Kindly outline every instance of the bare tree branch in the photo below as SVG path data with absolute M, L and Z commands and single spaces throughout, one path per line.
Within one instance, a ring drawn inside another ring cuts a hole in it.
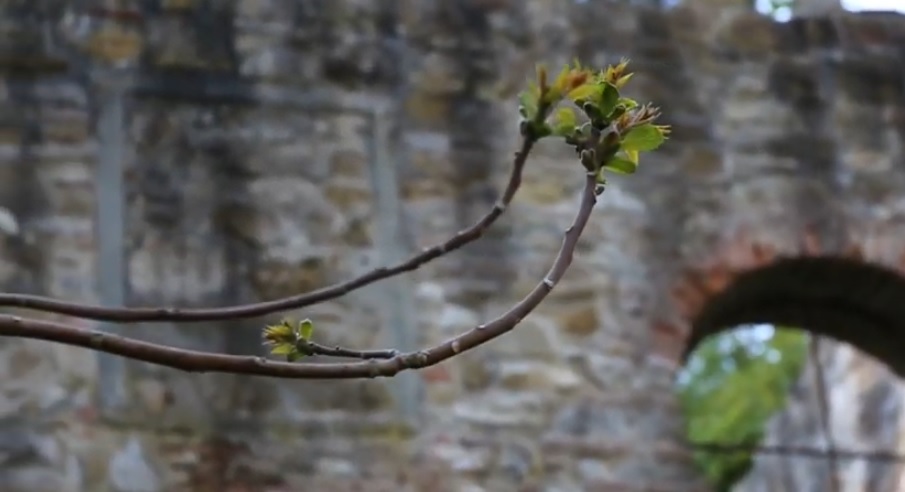
M 338 346 L 330 347 L 307 340 L 301 340 L 296 344 L 300 353 L 306 355 L 315 355 L 366 360 L 379 359 L 392 359 L 400 354 L 399 350 L 391 349 L 365 350 L 358 350 L 346 348 Z
M 40 339 L 80 347 L 191 372 L 215 372 L 301 379 L 341 379 L 391 377 L 404 370 L 429 367 L 493 340 L 512 330 L 546 298 L 571 265 L 575 250 L 606 181 L 603 171 L 631 174 L 637 169 L 640 153 L 656 149 L 665 141 L 670 129 L 668 125 L 654 125 L 660 109 L 619 96 L 619 90 L 632 76 L 626 72 L 627 59 L 598 73 L 580 66 L 566 66 L 550 84 L 545 67 L 538 66 L 537 81 L 519 99 L 521 147 L 515 155 L 509 181 L 499 202 L 474 225 L 394 266 L 378 268 L 359 277 L 304 294 L 258 303 L 217 308 L 187 309 L 169 307 L 111 308 L 61 301 L 46 297 L 16 294 L 0 294 L 0 305 L 113 322 L 178 321 L 184 322 L 250 318 L 290 309 L 295 309 L 337 298 L 371 283 L 409 271 L 478 239 L 506 210 L 520 185 L 522 172 L 530 150 L 538 139 L 553 135 L 561 137 L 578 152 L 580 162 L 587 171 L 579 209 L 565 235 L 559 251 L 548 273 L 535 288 L 503 315 L 433 347 L 406 354 L 393 350 L 358 350 L 320 345 L 310 340 L 314 324 L 306 319 L 297 324 L 288 320 L 263 329 L 264 344 L 271 346 L 271 354 L 284 354 L 290 362 L 282 362 L 254 356 L 238 356 L 183 349 L 55 322 L 0 314 L 0 336 Z M 348 362 L 294 362 L 304 354 L 360 359 Z M 559 108 L 551 122 L 548 118 L 558 102 L 571 101 L 589 120 L 580 124 L 573 109 Z
M 377 355 L 390 355 L 390 351 L 355 352 L 344 349 L 331 349 L 317 345 L 323 355 L 358 356 L 369 360 L 353 362 L 312 363 L 280 362 L 253 356 L 237 356 L 183 349 L 147 342 L 94 330 L 81 329 L 60 323 L 0 314 L 0 336 L 41 339 L 118 355 L 132 359 L 191 372 L 215 372 L 301 379 L 341 379 L 391 377 L 404 370 L 432 366 L 503 335 L 511 330 L 543 301 L 561 279 L 571 264 L 576 246 L 596 203 L 596 173 L 590 172 L 586 177 L 579 210 L 572 224 L 566 231 L 558 254 L 547 274 L 530 293 L 503 315 L 436 346 L 420 351 L 381 357 Z M 220 312 L 231 312 L 227 309 Z
M 340 297 L 377 281 L 417 269 L 423 265 L 480 238 L 486 231 L 504 212 L 511 202 L 521 183 L 522 172 L 528 156 L 537 139 L 531 135 L 523 137 L 520 149 L 514 155 L 511 173 L 502 196 L 489 212 L 468 228 L 460 231 L 444 242 L 424 249 L 419 253 L 396 265 L 379 267 L 358 277 L 306 293 L 264 302 L 215 308 L 186 309 L 170 307 L 118 308 L 69 302 L 42 296 L 22 294 L 0 293 L 0 307 L 12 307 L 47 312 L 94 320 L 125 323 L 150 322 L 199 322 L 232 319 L 245 319 L 308 306 Z

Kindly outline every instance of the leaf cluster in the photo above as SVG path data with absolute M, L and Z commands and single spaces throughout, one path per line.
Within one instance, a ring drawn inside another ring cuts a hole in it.
M 638 169 L 640 153 L 655 150 L 664 143 L 670 131 L 670 126 L 653 124 L 660 116 L 660 109 L 649 104 L 642 104 L 620 93 L 634 75 L 627 71 L 628 61 L 624 59 L 619 63 L 596 72 L 581 66 L 578 62 L 564 67 L 551 83 L 544 66 L 538 66 L 537 81 L 521 94 L 519 108 L 522 119 L 520 126 L 522 133 L 538 139 L 550 136 L 561 137 L 576 150 L 584 167 L 595 174 L 600 187 L 606 184 L 604 173 L 633 174 Z M 566 101 L 572 105 L 559 106 Z
M 309 319 L 304 319 L 296 323 L 284 318 L 278 324 L 265 326 L 263 333 L 264 344 L 271 347 L 270 353 L 276 355 L 284 355 L 289 362 L 295 361 L 304 356 L 313 354 L 310 344 L 314 329 L 313 322 Z
M 552 82 L 544 65 L 537 65 L 536 79 L 519 97 L 520 131 L 524 140 L 532 144 L 545 137 L 559 137 L 576 150 L 585 169 L 594 176 L 597 184 L 596 194 L 602 193 L 605 182 L 604 171 L 631 175 L 637 171 L 640 153 L 655 150 L 665 142 L 670 131 L 670 126 L 653 124 L 660 117 L 660 110 L 649 104 L 642 105 L 620 93 L 634 75 L 627 71 L 629 60 L 623 59 L 619 63 L 598 71 L 584 67 L 578 62 L 564 66 Z M 307 318 L 295 326 L 288 319 L 264 329 L 265 344 L 270 346 L 272 354 L 285 355 L 289 361 L 294 361 L 305 355 L 317 354 L 319 346 L 310 340 L 314 325 Z
M 264 301 L 218 307 L 181 308 L 170 306 L 118 307 L 102 306 L 26 294 L 0 292 L 0 306 L 116 323 L 173 322 L 189 323 L 249 319 L 302 308 L 339 298 L 368 285 L 415 270 L 482 237 L 506 211 L 518 191 L 529 154 L 539 139 L 556 135 L 575 148 L 585 169 L 581 198 L 570 225 L 564 231 L 561 245 L 545 275 L 529 293 L 496 318 L 473 326 L 447 340 L 418 350 L 402 352 L 395 349 L 366 350 L 319 344 L 312 340 L 314 325 L 308 318 L 298 322 L 286 320 L 263 329 L 263 341 L 273 354 L 286 356 L 287 363 L 253 355 L 222 354 L 152 343 L 123 335 L 24 316 L 0 315 L 0 336 L 45 340 L 89 349 L 184 371 L 240 374 L 297 379 L 350 379 L 392 377 L 403 371 L 433 366 L 511 332 L 552 292 L 572 263 L 581 236 L 590 219 L 603 185 L 605 171 L 632 173 L 637 166 L 639 153 L 657 148 L 665 140 L 669 128 L 653 124 L 660 110 L 622 96 L 619 91 L 632 79 L 625 61 L 597 72 L 576 64 L 565 67 L 551 82 L 544 67 L 538 67 L 536 84 L 520 97 L 522 143 L 513 156 L 509 178 L 498 200 L 475 223 L 395 264 L 379 266 L 356 277 L 306 292 Z M 354 360 L 348 361 L 297 361 L 308 355 Z M 570 101 L 578 110 L 558 107 L 563 101 Z M 375 111 L 372 122 L 380 125 L 380 118 Z

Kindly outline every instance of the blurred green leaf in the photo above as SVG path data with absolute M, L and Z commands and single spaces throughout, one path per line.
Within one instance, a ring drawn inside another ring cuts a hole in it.
M 642 152 L 655 150 L 665 142 L 665 137 L 661 131 L 653 124 L 645 124 L 640 126 L 632 128 L 623 138 L 621 142 L 623 148 L 629 150 L 640 151 Z
M 559 136 L 569 136 L 574 133 L 578 122 L 576 113 L 571 108 L 565 107 L 559 107 L 554 114 L 553 134 Z
M 302 339 L 306 340 L 310 340 L 313 334 L 314 326 L 313 322 L 309 319 L 305 319 L 299 322 L 299 334 Z
M 519 111 L 522 116 L 527 119 L 532 119 L 538 114 L 538 109 L 539 89 L 536 84 L 530 84 L 529 89 L 524 91 L 519 94 Z
M 725 333 L 707 340 L 692 355 L 680 379 L 680 397 L 687 419 L 687 436 L 691 441 L 757 445 L 762 438 L 766 423 L 785 403 L 790 386 L 797 380 L 806 360 L 807 352 L 807 337 L 803 332 L 777 327 L 769 339 L 761 342 L 739 332 Z M 726 492 L 745 475 L 754 461 L 748 453 L 695 453 L 695 461 L 718 492 Z
M 604 164 L 604 169 L 620 174 L 632 174 L 636 172 L 638 165 L 630 160 L 619 157 L 613 157 Z
M 602 89 L 599 94 L 599 99 L 597 102 L 597 106 L 601 114 L 605 117 L 609 117 L 615 108 L 620 98 L 619 90 L 613 85 L 607 82 L 602 82 Z
M 289 354 L 295 351 L 295 347 L 293 345 L 286 343 L 288 344 L 282 344 L 276 345 L 271 349 L 271 353 L 275 355 L 280 355 Z
M 572 101 L 576 101 L 590 98 L 599 92 L 600 88 L 596 84 L 590 83 L 586 83 L 581 86 L 576 88 L 569 92 L 568 96 Z
M 637 107 L 640 105 L 635 100 L 630 98 L 620 97 L 617 102 L 617 106 L 622 106 L 626 109 L 632 109 Z

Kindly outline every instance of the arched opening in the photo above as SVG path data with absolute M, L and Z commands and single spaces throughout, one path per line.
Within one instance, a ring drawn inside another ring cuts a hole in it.
M 746 492 L 758 490 L 834 490 L 829 481 L 841 479 L 846 487 L 854 484 L 859 490 L 894 491 L 902 484 L 902 467 L 895 453 L 903 448 L 902 411 L 905 406 L 905 349 L 905 277 L 891 269 L 843 257 L 800 257 L 784 259 L 737 275 L 723 290 L 711 296 L 692 320 L 691 331 L 684 348 L 678 388 L 687 420 L 687 436 L 689 441 L 772 448 L 771 454 L 763 455 L 755 451 L 727 453 L 712 449 L 695 454 L 697 462 L 719 492 Z M 827 449 L 826 454 L 804 457 L 778 450 Z M 846 456 L 840 461 L 836 449 Z
M 686 438 L 692 443 L 722 443 L 740 446 L 758 446 L 764 443 L 770 420 L 787 406 L 796 381 L 800 380 L 808 357 L 808 335 L 801 330 L 769 325 L 751 325 L 720 333 L 707 339 L 694 350 L 677 378 L 677 388 L 684 417 Z M 696 464 L 717 492 L 736 491 L 735 487 L 752 473 L 756 452 L 727 452 L 705 449 L 696 451 L 694 458 Z
M 799 327 L 815 334 L 850 344 L 881 361 L 900 377 L 905 376 L 905 277 L 888 268 L 843 257 L 798 257 L 779 260 L 769 265 L 742 273 L 725 289 L 710 299 L 693 320 L 691 333 L 685 346 L 682 360 L 686 361 L 690 353 L 708 337 L 739 326 L 757 324 Z

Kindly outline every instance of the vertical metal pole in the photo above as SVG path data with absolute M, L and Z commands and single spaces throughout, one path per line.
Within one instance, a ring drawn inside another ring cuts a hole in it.
M 108 84 L 98 84 L 100 105 L 97 123 L 97 138 L 99 150 L 98 161 L 95 177 L 95 187 L 97 206 L 95 231 L 98 248 L 97 271 L 99 297 L 102 304 L 108 306 L 124 306 L 125 254 L 124 238 L 125 234 L 125 195 L 123 166 L 125 138 L 123 127 L 125 123 L 123 106 L 126 89 L 122 84 Z M 124 382 L 126 366 L 123 359 L 109 354 L 100 353 L 98 357 L 99 381 L 99 396 L 102 409 L 106 410 L 121 406 L 126 401 Z M 114 323 L 100 323 L 99 329 L 111 332 L 117 331 L 119 326 Z
M 376 243 L 380 264 L 394 264 L 406 258 L 409 249 L 404 238 L 405 234 L 400 217 L 402 210 L 395 159 L 388 155 L 391 146 L 388 129 L 390 116 L 383 111 L 377 110 L 371 115 L 370 160 L 372 187 L 376 196 L 376 220 L 377 224 Z M 381 283 L 381 306 L 383 322 L 389 324 L 395 348 L 401 351 L 411 351 L 417 349 L 417 320 L 415 316 L 413 294 L 410 278 L 400 274 Z M 407 371 L 394 378 L 394 390 L 404 420 L 413 425 L 419 416 L 422 393 L 421 381 L 415 371 Z

